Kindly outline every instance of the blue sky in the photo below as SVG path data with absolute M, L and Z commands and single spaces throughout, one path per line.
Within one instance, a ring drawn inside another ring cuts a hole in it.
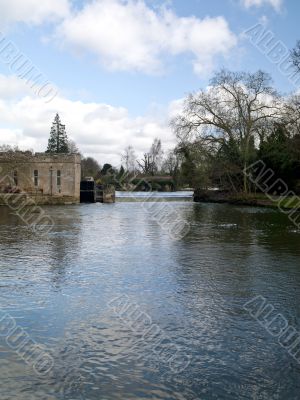
M 188 93 L 207 86 L 214 71 L 222 67 L 234 70 L 254 71 L 260 69 L 270 72 L 279 91 L 287 93 L 295 89 L 287 77 L 281 73 L 276 65 L 245 36 L 243 32 L 258 23 L 271 32 L 275 41 L 281 41 L 288 48 L 293 48 L 298 38 L 298 20 L 300 13 L 300 2 L 290 0 L 174 0 L 170 1 L 150 0 L 96 0 L 92 1 L 52 0 L 0 0 L 0 29 L 7 41 L 11 41 L 32 63 L 50 81 L 58 88 L 58 94 L 49 104 L 38 97 L 11 69 L 9 63 L 4 64 L 0 49 L 0 143 L 18 144 L 22 148 L 30 147 L 37 151 L 44 150 L 55 112 L 59 112 L 69 134 L 77 143 L 84 154 L 94 156 L 100 163 L 109 162 L 118 164 L 123 149 L 128 145 L 133 145 L 139 155 L 148 148 L 155 137 L 161 137 L 166 149 L 175 145 L 175 139 L 168 125 L 169 118 L 180 109 L 180 101 Z

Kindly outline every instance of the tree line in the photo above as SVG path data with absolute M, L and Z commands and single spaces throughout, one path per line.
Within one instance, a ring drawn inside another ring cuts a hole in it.
M 122 166 L 120 172 L 137 173 L 147 176 L 167 174 L 172 176 L 178 188 L 188 187 L 205 189 L 218 188 L 229 192 L 249 194 L 258 190 L 253 185 L 245 172 L 249 166 L 259 160 L 263 161 L 263 165 L 274 170 L 274 180 L 283 179 L 292 191 L 300 193 L 300 94 L 281 95 L 275 88 L 270 75 L 260 70 L 254 73 L 242 72 L 234 72 L 222 69 L 213 76 L 209 83 L 208 87 L 188 95 L 184 102 L 182 112 L 170 122 L 177 139 L 177 144 L 173 150 L 164 153 L 160 139 L 155 139 L 149 151 L 144 153 L 143 157 L 138 159 L 132 146 L 127 146 L 122 155 Z M 294 66 L 300 73 L 300 40 L 291 53 Z
M 285 96 L 278 93 L 274 86 L 270 75 L 260 70 L 254 73 L 242 72 L 233 72 L 222 69 L 213 76 L 206 88 L 188 95 L 184 101 L 182 111 L 171 122 L 171 126 L 176 136 L 177 143 L 174 149 L 164 152 L 160 138 L 155 138 L 148 151 L 144 152 L 143 157 L 137 157 L 136 152 L 131 144 L 126 147 L 121 156 L 121 168 L 116 168 L 107 163 L 102 166 L 94 158 L 82 156 L 82 177 L 91 176 L 102 183 L 110 183 L 118 177 L 129 181 L 134 176 L 140 175 L 153 177 L 167 175 L 173 177 L 174 187 L 181 188 L 188 187 L 205 189 L 210 188 L 218 188 L 226 191 L 247 194 L 256 190 L 244 172 L 252 164 L 259 160 L 274 171 L 274 179 L 282 178 L 296 194 L 300 192 L 300 94 L 292 94 Z M 75 143 L 67 138 L 65 128 L 57 114 L 53 122 L 46 152 L 51 153 L 78 153 L 79 151 Z M 290 54 L 296 71 L 300 72 L 300 40 Z M 2 151 L 13 151 L 8 147 L 2 146 Z
M 270 75 L 260 70 L 254 73 L 236 72 L 221 70 L 213 76 L 207 88 L 191 94 L 185 99 L 182 112 L 173 119 L 171 123 L 177 138 L 178 143 L 175 152 L 182 155 L 181 172 L 186 180 L 192 187 L 205 189 L 215 187 L 232 192 L 242 192 L 246 194 L 256 191 L 244 171 L 256 161 L 261 160 L 265 166 L 274 172 L 273 180 L 283 179 L 292 191 L 300 194 L 300 95 L 296 93 L 282 96 L 275 89 Z M 296 71 L 300 73 L 300 40 L 290 54 Z

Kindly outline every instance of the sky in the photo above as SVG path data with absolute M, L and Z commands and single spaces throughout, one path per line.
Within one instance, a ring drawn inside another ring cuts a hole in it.
M 271 74 L 276 88 L 283 94 L 287 94 L 299 88 L 289 69 L 284 67 L 284 56 L 296 43 L 300 36 L 298 32 L 298 21 L 300 14 L 300 2 L 296 0 L 40 0 L 0 0 L 0 144 L 18 145 L 20 149 L 32 149 L 36 151 L 45 151 L 53 119 L 58 112 L 69 136 L 85 156 L 92 156 L 102 165 L 107 162 L 117 166 L 124 148 L 131 144 L 139 157 L 148 150 L 155 137 L 159 137 L 166 151 L 175 146 L 176 140 L 169 124 L 170 119 L 178 113 L 187 94 L 208 86 L 213 74 L 221 68 L 237 71 L 254 72 L 261 69 Z

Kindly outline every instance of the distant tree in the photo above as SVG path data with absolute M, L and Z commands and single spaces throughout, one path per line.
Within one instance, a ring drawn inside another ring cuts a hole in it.
M 209 179 L 210 157 L 202 148 L 200 144 L 196 142 L 194 143 L 182 143 L 176 147 L 175 151 L 177 156 L 180 160 L 180 169 L 178 174 L 177 183 L 179 186 L 184 187 L 188 186 L 192 188 L 205 188 L 209 186 Z
M 150 153 L 144 153 L 144 155 L 142 159 L 138 161 L 137 160 L 138 166 L 139 166 L 142 173 L 146 175 L 154 175 L 155 165 L 154 167 L 153 159 Z
M 18 146 L 13 146 L 5 144 L 1 145 L 0 146 L 0 152 L 14 152 L 19 151 Z
M 98 162 L 94 158 L 90 157 L 86 157 L 88 158 L 82 158 L 81 163 L 81 173 L 83 178 L 88 177 L 98 178 L 100 174 L 101 168 L 101 167 Z
M 156 172 L 157 172 L 161 169 L 163 157 L 163 152 L 162 147 L 161 140 L 157 138 L 155 138 L 153 143 L 150 149 L 150 156 L 151 154 L 154 169 L 153 173 Z
M 48 141 L 48 147 L 46 152 L 49 153 L 68 153 L 69 151 L 68 142 L 68 138 L 65 129 L 65 125 L 62 124 L 60 118 L 58 114 L 56 114 L 54 121 L 51 128 L 50 137 Z
M 127 173 L 123 166 L 122 164 L 121 166 L 115 177 L 115 186 L 121 189 L 128 181 L 128 171 Z
M 123 153 L 121 157 L 122 162 L 125 164 L 125 170 L 128 172 L 134 172 L 136 168 L 136 157 L 135 152 L 133 147 L 129 145 L 125 148 Z
M 154 175 L 160 171 L 162 166 L 163 156 L 163 152 L 161 143 L 161 139 L 155 138 L 153 143 L 148 153 L 144 153 L 144 157 L 139 161 L 137 161 L 138 164 L 142 172 L 142 173 L 147 174 Z
M 107 185 L 113 185 L 117 187 L 121 184 L 119 183 L 124 180 L 124 176 L 120 177 L 120 172 L 124 171 L 124 168 L 119 171 L 110 164 L 109 163 L 105 163 L 101 171 L 100 176 L 100 180 L 102 184 Z
M 298 95 L 294 95 L 289 97 L 286 101 L 284 105 L 283 114 L 283 121 L 282 121 L 288 131 L 293 135 L 300 134 L 300 96 Z
M 298 72 L 300 72 L 300 40 L 298 40 L 295 47 L 292 49 L 291 54 L 292 61 L 294 65 Z
M 165 159 L 163 160 L 162 167 L 162 171 L 174 177 L 178 172 L 180 164 L 180 160 L 178 154 L 174 150 L 170 150 L 167 154 Z
M 113 168 L 111 164 L 105 163 L 103 166 L 102 170 L 101 171 L 101 175 L 103 176 L 107 176 L 105 175 L 111 174 L 111 173 L 113 170 Z
M 119 176 L 121 177 L 125 175 L 125 170 L 122 164 L 119 170 L 118 175 Z
M 75 141 L 70 139 L 69 141 L 68 139 L 68 152 L 72 154 L 76 154 L 80 153 L 80 152 Z

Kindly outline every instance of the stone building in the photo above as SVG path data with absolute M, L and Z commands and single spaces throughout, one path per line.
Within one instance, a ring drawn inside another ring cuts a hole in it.
M 20 194 L 25 193 L 34 198 L 36 204 L 57 204 L 80 203 L 81 158 L 79 154 L 57 154 L 22 152 L 17 151 L 15 152 L 6 152 L 0 153 L 0 193 L 9 193 Z

